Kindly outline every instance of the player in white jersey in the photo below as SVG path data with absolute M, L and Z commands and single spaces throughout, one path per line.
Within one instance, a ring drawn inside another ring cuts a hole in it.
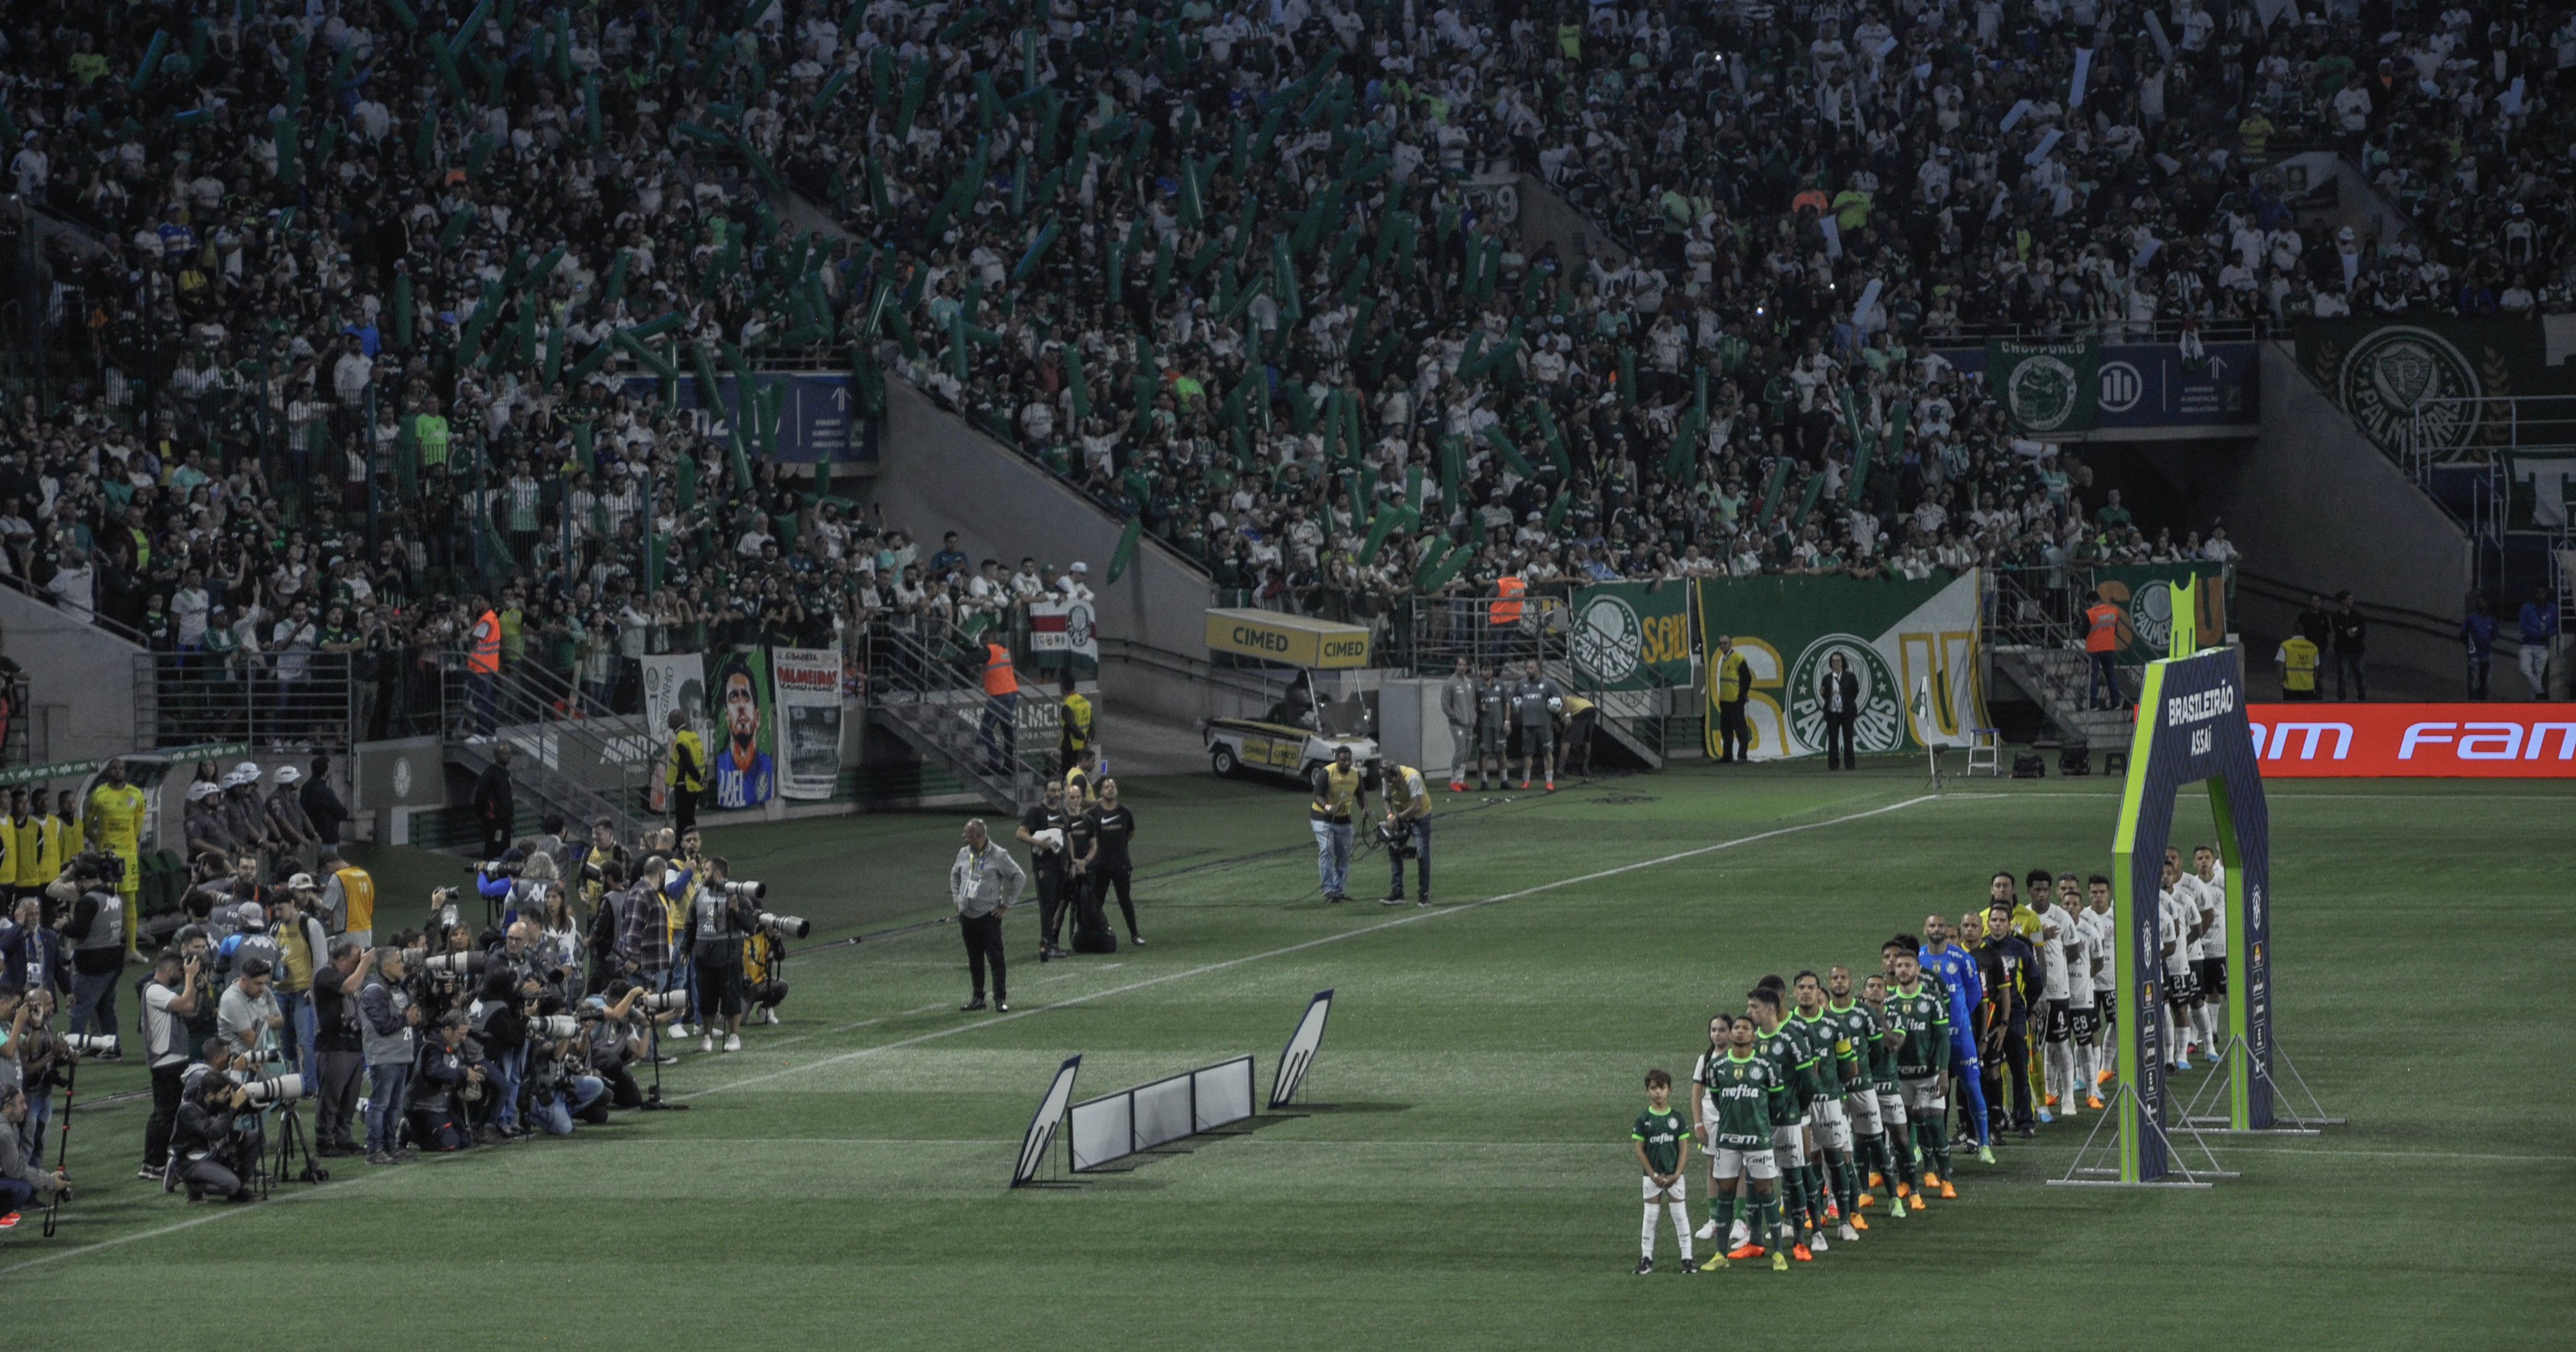
M 2094 1069 L 2091 1083 L 2096 1092 L 2117 1074 L 2118 1060 L 2113 1032 L 2118 1018 L 2116 931 L 2113 921 L 2112 886 L 2106 875 L 2094 874 L 2087 879 L 2085 907 L 2079 916 L 2094 1012 Z
M 2210 889 L 2192 868 L 2187 867 L 2176 884 L 2177 894 L 2186 901 L 2195 923 L 2189 951 L 2192 974 L 2192 994 L 2189 1048 L 2214 1059 L 2217 1043 L 2212 1035 L 2208 985 L 2205 980 L 2207 949 L 2211 930 L 2223 922 L 2223 890 Z
M 2097 1096 L 2088 1100 L 2088 1106 L 2101 1108 L 2097 1090 L 2116 1076 L 2118 1063 L 2113 1036 L 2119 1010 L 2115 945 L 2120 941 L 2114 932 L 2112 882 L 2103 874 L 2093 874 L 2087 881 L 2087 903 L 2079 918 L 2092 997 L 2094 1066 L 2091 1085 Z
M 2164 995 L 2160 1010 L 2164 1020 L 2162 1043 L 2170 1070 L 2191 1070 L 2187 1040 L 2192 1029 L 2197 996 L 2190 950 L 2201 929 L 2196 882 L 2185 883 L 2179 849 L 2166 847 L 2161 873 L 2159 942 L 2162 955 Z
M 2197 969 L 2198 984 L 2202 1002 L 2204 1045 L 2213 1055 L 2227 1041 L 2227 919 L 2225 873 L 2213 844 L 2196 846 L 2191 869 L 2212 919 L 2202 938 Z
M 2042 1097 L 2037 1116 L 2043 1124 L 2058 1116 L 2075 1116 L 2078 1083 L 2073 1073 L 2070 953 L 2080 947 L 2072 906 L 2061 902 L 2075 899 L 2077 884 L 2072 873 L 2057 876 L 2058 896 L 2050 894 L 2048 879 L 2035 874 L 2030 902 L 2039 922 L 2038 933 L 2032 937 L 2041 965 L 2042 1045 Z

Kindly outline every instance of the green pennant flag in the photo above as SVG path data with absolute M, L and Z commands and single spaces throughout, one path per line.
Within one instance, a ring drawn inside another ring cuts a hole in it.
M 1106 574 L 1106 584 L 1116 584 L 1134 560 L 1141 545 L 1142 528 L 1140 519 L 1130 517 L 1109 561 Z
M 1500 422 L 1486 425 L 1483 436 L 1496 450 L 1511 469 L 1524 478 L 1535 477 L 1535 470 L 1508 438 Z

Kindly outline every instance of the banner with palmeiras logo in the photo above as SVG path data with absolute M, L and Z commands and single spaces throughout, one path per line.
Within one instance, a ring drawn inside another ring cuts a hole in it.
M 2000 400 L 2015 426 L 2025 432 L 2039 434 L 2092 430 L 2098 423 L 2099 349 L 2092 339 L 2046 342 L 2010 339 L 1989 339 L 1986 350 L 1985 375 L 1990 391 Z
M 1980 573 L 1971 569 L 1955 578 L 1915 582 L 1791 576 L 1702 579 L 1699 586 L 1703 656 L 1711 673 L 1710 754 L 1717 754 L 1719 641 L 1723 637 L 1745 658 L 1751 679 L 1744 710 L 1753 758 L 1762 759 L 1812 754 L 1825 748 L 1828 692 L 1824 681 L 1838 655 L 1855 681 L 1853 746 L 1862 754 L 1918 750 L 1928 745 L 1965 746 L 1973 729 L 1988 724 L 1977 674 Z

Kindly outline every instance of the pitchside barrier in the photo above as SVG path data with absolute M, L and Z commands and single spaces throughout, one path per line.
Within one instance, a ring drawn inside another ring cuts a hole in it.
M 1037 1182 L 1060 1125 L 1066 1126 L 1067 1154 L 1072 1172 L 1086 1172 L 1147 1149 L 1255 1116 L 1255 1059 L 1248 1054 L 1077 1103 L 1069 1102 L 1082 1057 L 1069 1057 L 1058 1067 L 1025 1135 L 1010 1185 L 1016 1188 Z M 1334 993 L 1327 989 L 1313 997 L 1284 1047 L 1268 1106 L 1274 1110 L 1289 1103 L 1300 1090 L 1320 1045 Z
M 1254 1058 L 1247 1054 L 1228 1061 L 1182 1073 L 1073 1105 L 1068 1111 L 1070 1164 L 1075 1173 L 1091 1170 L 1137 1152 L 1251 1117 L 1254 1111 Z
M 2178 588 L 2171 657 L 2150 663 L 2145 671 L 2113 853 L 2115 956 L 2120 1084 L 2109 1124 L 2116 1127 L 2116 1168 L 2091 1162 L 2100 1123 L 2060 1182 L 2207 1186 L 2206 1179 L 2229 1177 L 2199 1139 L 2203 1124 L 2235 1131 L 2309 1130 L 2340 1119 L 2290 1115 L 2274 1075 L 2279 1053 L 2271 1025 L 2270 852 L 2262 772 L 2236 654 L 2223 649 L 2197 651 L 2187 588 Z M 2224 1117 L 2200 1117 L 2171 1101 L 2159 1009 L 2166 996 L 2158 901 L 2179 791 L 2194 783 L 2206 784 L 2224 879 L 2228 993 L 2225 1049 L 2210 1084 L 2227 1087 Z M 2192 1136 L 2205 1167 L 2189 1167 L 2174 1148 L 2176 1130 Z

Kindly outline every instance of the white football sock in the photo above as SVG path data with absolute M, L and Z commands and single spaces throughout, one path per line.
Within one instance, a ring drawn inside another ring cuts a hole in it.
M 1693 1236 L 1687 1203 L 1675 1201 L 1667 1203 L 1668 1212 L 1677 1235 L 1681 1260 L 1686 1266 L 1693 1261 Z
M 1655 1202 L 1649 1201 L 1643 1204 L 1643 1220 L 1641 1238 L 1641 1255 L 1649 1260 L 1653 1257 L 1657 1235 L 1658 1210 Z

